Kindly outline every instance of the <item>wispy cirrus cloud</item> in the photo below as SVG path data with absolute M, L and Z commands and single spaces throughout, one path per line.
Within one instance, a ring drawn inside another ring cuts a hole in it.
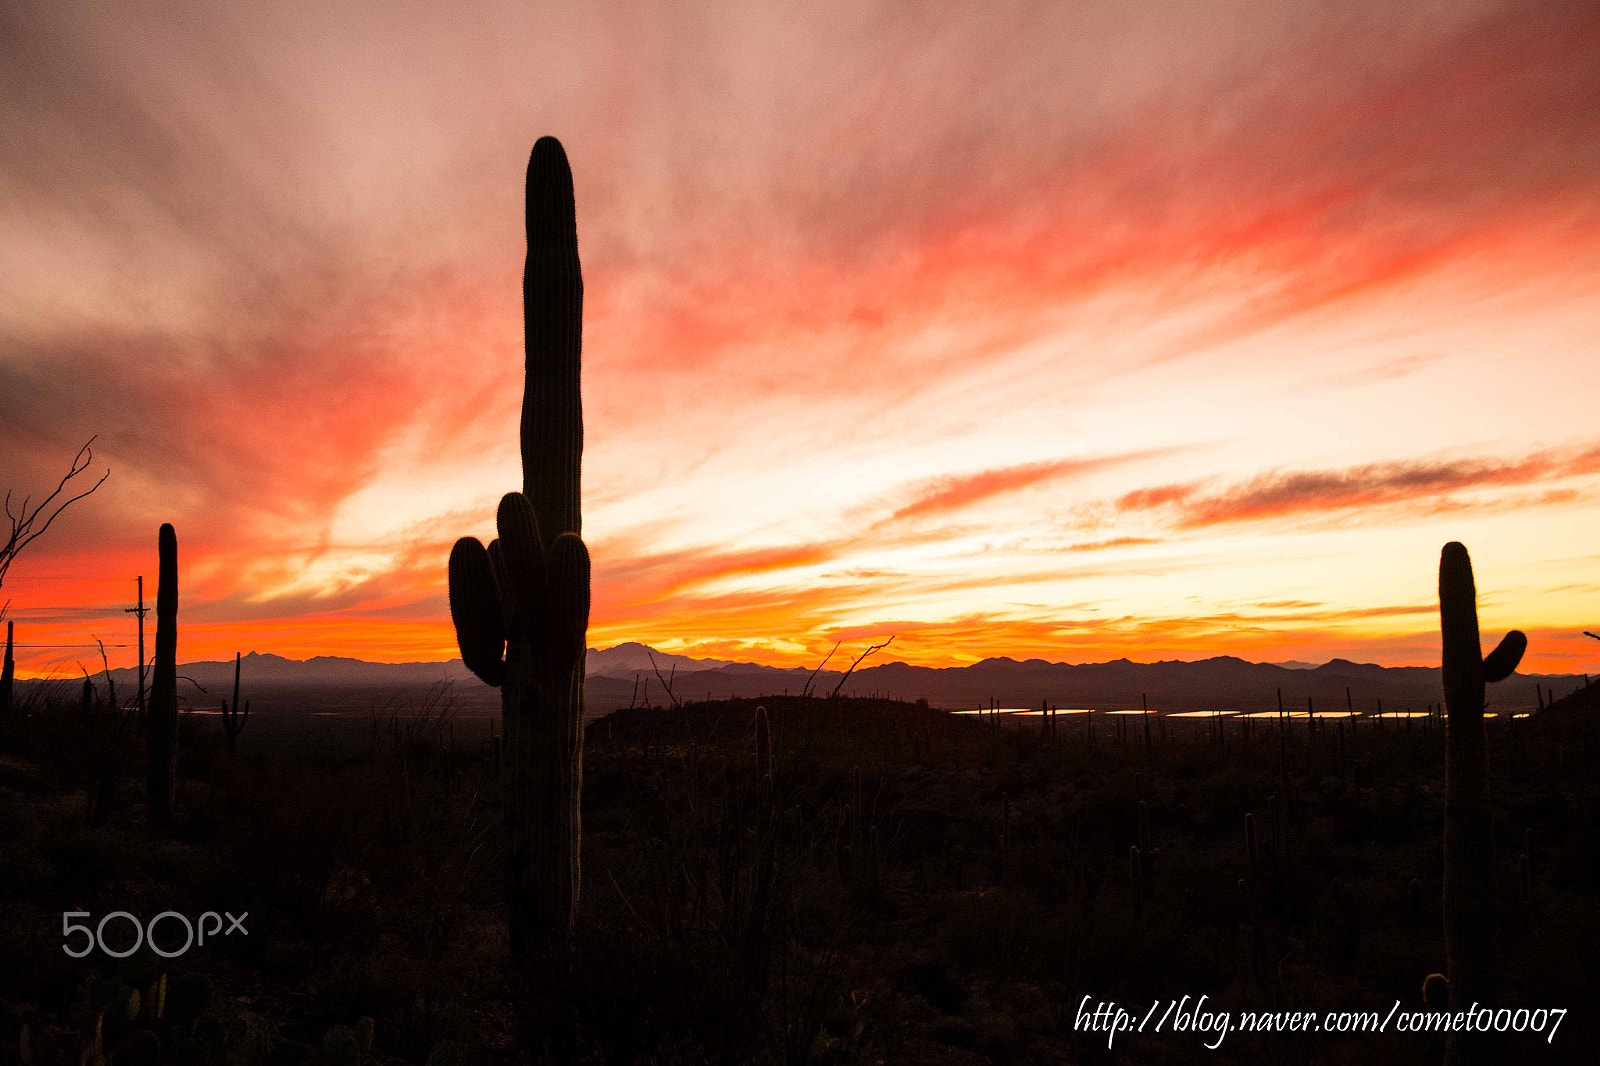
M 1125 511 L 1170 510 L 1178 528 L 1187 529 L 1237 522 L 1261 521 L 1363 508 L 1398 508 L 1427 513 L 1448 505 L 1456 494 L 1475 490 L 1517 488 L 1600 473 L 1600 447 L 1576 450 L 1540 452 L 1514 460 L 1415 460 L 1363 464 L 1343 469 L 1263 473 L 1244 482 L 1211 491 L 1198 484 L 1164 486 L 1130 492 L 1117 499 L 1117 507 Z M 1568 492 L 1549 503 L 1575 497 Z
M 966 474 L 942 476 L 914 484 L 901 491 L 912 498 L 893 512 L 886 522 L 956 512 L 999 496 L 1035 486 L 1055 483 L 1150 459 L 1163 454 L 1163 450 L 1150 450 L 1120 455 L 1093 457 L 1074 457 L 1025 463 Z

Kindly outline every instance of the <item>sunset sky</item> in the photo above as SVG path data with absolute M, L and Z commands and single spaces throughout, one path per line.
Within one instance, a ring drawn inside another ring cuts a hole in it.
M 1475 562 L 1486 644 L 1512 626 L 1530 634 L 1525 671 L 1599 671 L 1600 504 L 1600 6 L 1556 3 L 871 3 L 79 3 L 0 4 L 0 489 L 43 496 L 89 436 L 104 484 L 22 555 L 4 580 L 24 677 L 98 667 L 94 649 L 33 645 L 132 644 L 135 575 L 154 601 L 157 526 L 176 525 L 181 562 L 180 660 L 231 657 L 235 650 L 406 661 L 457 655 L 445 600 L 446 557 L 458 535 L 492 536 L 497 497 L 520 484 L 522 181 L 529 148 L 544 133 L 563 140 L 574 172 L 586 294 L 584 532 L 595 564 L 591 646 L 638 640 L 675 652 L 798 666 L 896 633 L 887 659 L 955 666 L 998 655 L 1072 662 L 1206 657 L 1437 665 L 1436 570 L 1442 544 L 1462 540 Z

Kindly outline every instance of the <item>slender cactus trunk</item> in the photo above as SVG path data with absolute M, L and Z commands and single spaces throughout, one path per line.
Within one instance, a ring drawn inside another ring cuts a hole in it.
M 506 681 L 502 689 L 507 847 L 506 883 L 512 950 L 517 956 L 542 939 L 564 933 L 574 921 L 581 883 L 580 850 L 581 843 L 582 721 L 570 709 L 583 706 L 583 661 L 555 675 L 537 670 L 531 648 L 519 640 L 509 650 Z
M 14 621 L 7 621 L 7 632 L 3 663 L 0 667 L 0 717 L 10 713 L 13 703 L 14 677 Z
M 151 679 L 149 712 L 147 720 L 148 787 L 151 820 L 157 825 L 165 826 L 171 823 L 175 789 L 177 746 L 176 661 L 178 591 L 178 571 L 175 532 L 171 524 L 162 524 L 158 540 L 160 563 L 156 611 L 157 625 L 154 672 Z
M 1444 926 L 1448 964 L 1449 1008 L 1453 1012 L 1494 1005 L 1496 972 L 1494 863 L 1488 755 L 1484 716 L 1485 681 L 1499 681 L 1513 672 L 1526 647 L 1526 637 L 1513 630 L 1488 657 L 1482 656 L 1476 606 L 1476 593 L 1470 557 L 1462 544 L 1451 542 L 1442 550 L 1439 575 L 1442 676 L 1446 710 L 1446 796 L 1444 842 Z M 1446 1044 L 1446 1066 L 1473 1066 L 1493 1059 L 1488 1033 L 1451 1033 Z

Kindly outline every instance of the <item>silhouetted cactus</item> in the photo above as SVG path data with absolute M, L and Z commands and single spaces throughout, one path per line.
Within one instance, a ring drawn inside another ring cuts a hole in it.
M 7 621 L 7 635 L 3 663 L 0 667 L 0 717 L 9 714 L 13 705 L 14 673 L 14 621 Z
M 756 710 L 756 770 L 758 797 L 763 807 L 770 804 L 773 785 L 773 764 L 768 716 L 764 706 L 758 706 Z
M 852 792 L 853 802 L 846 805 L 841 815 L 836 846 L 836 863 L 842 883 L 861 898 L 876 899 L 881 890 L 881 859 L 878 830 L 875 821 L 875 803 L 870 811 L 863 798 L 860 769 L 856 767 L 853 772 Z
M 222 715 L 224 728 L 228 739 L 228 752 L 230 756 L 236 754 L 236 741 L 246 724 L 249 712 L 249 702 L 245 701 L 241 709 L 240 700 L 240 671 L 242 655 L 236 651 L 235 672 L 231 710 L 227 699 L 222 702 Z
M 156 612 L 157 624 L 155 655 L 146 728 L 147 738 L 149 806 L 151 819 L 158 825 L 167 825 L 171 821 L 175 786 L 177 746 L 176 661 L 178 586 L 177 548 L 174 527 L 163 523 L 158 536 L 159 572 Z
M 564 936 L 572 925 L 580 889 L 582 747 L 586 634 L 590 600 L 590 561 L 581 534 L 579 488 L 583 428 L 579 382 L 582 315 L 582 292 L 571 172 L 561 143 L 548 136 L 537 141 L 530 158 L 526 183 L 525 386 L 521 425 L 524 492 L 506 494 L 497 510 L 498 539 L 486 548 L 475 538 L 461 538 L 452 549 L 449 567 L 451 612 L 465 664 L 486 683 L 501 687 L 505 740 L 506 885 L 513 956 L 522 958 L 533 937 Z
M 1144 884 L 1140 848 L 1135 845 L 1130 847 L 1129 867 L 1132 893 L 1133 915 L 1136 920 L 1142 918 L 1144 898 Z
M 168 980 L 167 975 L 163 973 L 156 977 L 151 983 L 145 997 L 145 1007 L 148 1018 L 157 1022 L 163 1020 L 165 1015 Z
M 1450 989 L 1448 980 L 1443 974 L 1431 973 L 1425 979 L 1422 986 L 1422 996 L 1424 1004 L 1429 1011 L 1442 1012 L 1448 1008 Z
M 1511 631 L 1486 658 L 1481 652 L 1474 581 L 1469 554 L 1462 544 L 1453 541 L 1442 548 L 1439 572 L 1439 590 L 1443 688 L 1447 710 L 1444 900 L 1444 919 L 1451 1010 L 1463 1010 L 1475 1002 L 1483 1006 L 1494 1002 L 1496 958 L 1492 826 L 1484 713 L 1484 685 L 1510 676 L 1520 661 L 1528 643 L 1520 631 Z M 1447 1043 L 1447 1063 L 1469 1062 L 1481 1055 L 1482 1042 L 1475 1034 L 1452 1034 Z

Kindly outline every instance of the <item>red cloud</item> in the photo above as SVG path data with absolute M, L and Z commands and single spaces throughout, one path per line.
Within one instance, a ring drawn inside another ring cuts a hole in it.
M 980 501 L 1035 485 L 1098 471 L 1162 454 L 1157 450 L 1093 458 L 1071 458 L 1043 461 L 992 469 L 973 474 L 938 477 L 912 487 L 913 500 L 892 513 L 891 520 L 957 511 Z
M 1192 528 L 1232 522 L 1270 519 L 1304 513 L 1317 513 L 1369 507 L 1418 506 L 1433 512 L 1452 503 L 1452 494 L 1481 488 L 1521 486 L 1600 472 L 1600 447 L 1573 452 L 1541 452 L 1519 460 L 1409 461 L 1360 465 L 1342 470 L 1282 472 L 1267 473 L 1214 493 L 1198 495 L 1195 486 L 1169 486 L 1136 491 L 1119 498 L 1116 505 L 1125 511 L 1175 506 L 1179 528 Z

